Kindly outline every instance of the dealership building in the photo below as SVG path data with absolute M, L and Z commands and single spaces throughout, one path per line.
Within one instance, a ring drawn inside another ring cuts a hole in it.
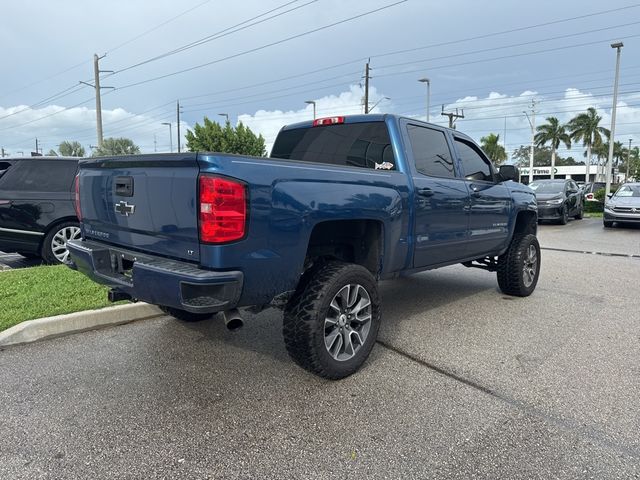
M 586 165 L 576 165 L 574 166 L 558 166 L 554 168 L 554 178 L 561 179 L 570 178 L 577 182 L 584 182 L 586 175 Z M 533 167 L 533 180 L 551 179 L 551 166 Z M 598 173 L 599 167 L 591 164 L 590 169 L 589 181 L 605 181 L 603 172 Z M 529 171 L 529 167 L 522 167 L 520 170 L 520 179 L 522 183 L 528 183 Z M 624 173 L 615 169 L 612 178 L 613 183 L 618 183 L 624 181 Z

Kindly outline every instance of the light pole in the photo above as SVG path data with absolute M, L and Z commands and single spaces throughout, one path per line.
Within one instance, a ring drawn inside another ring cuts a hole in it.
M 605 199 L 609 197 L 611 184 L 611 174 L 615 137 L 615 128 L 616 114 L 617 98 L 618 88 L 619 72 L 621 49 L 623 46 L 623 42 L 621 42 L 611 44 L 611 48 L 615 48 L 617 50 L 616 61 L 616 65 L 614 85 L 612 110 L 611 119 L 610 139 L 609 144 L 609 150 L 607 162 L 606 176 Z
M 430 79 L 425 77 L 418 80 L 418 81 L 422 83 L 426 83 L 427 87 L 427 112 L 426 121 L 429 122 L 430 120 L 430 115 L 429 110 L 430 112 Z
M 535 111 L 536 110 L 532 109 L 532 119 L 530 119 L 526 111 L 523 111 L 531 127 L 531 141 L 530 154 L 529 175 L 529 184 L 531 184 L 533 180 L 534 153 L 535 143 Z M 532 106 L 534 105 L 532 102 Z
M 221 116 L 225 117 L 226 121 L 226 123 L 229 123 L 229 115 L 226 113 L 218 113 L 219 116 Z
M 169 127 L 170 139 L 170 152 L 174 151 L 173 150 L 172 141 L 172 132 L 171 123 L 169 122 L 162 122 L 162 125 L 166 125 Z
M 306 102 L 304 103 L 309 104 L 313 105 L 313 118 L 315 121 L 316 117 L 316 102 L 311 100 L 304 101 Z

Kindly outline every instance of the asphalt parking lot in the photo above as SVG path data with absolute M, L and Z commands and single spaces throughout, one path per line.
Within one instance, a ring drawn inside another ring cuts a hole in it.
M 541 279 L 534 294 L 525 300 L 500 294 L 494 274 L 455 266 L 383 284 L 383 324 L 378 343 L 363 370 L 339 383 L 320 380 L 297 367 L 288 359 L 281 336 L 281 315 L 273 310 L 249 317 L 243 331 L 228 333 L 219 317 L 201 324 L 183 324 L 167 317 L 0 350 L 0 479 L 69 478 L 545 478 L 640 478 L 640 316 L 638 312 L 640 229 L 603 230 L 601 219 L 586 219 L 563 226 L 541 225 L 539 235 L 543 247 Z

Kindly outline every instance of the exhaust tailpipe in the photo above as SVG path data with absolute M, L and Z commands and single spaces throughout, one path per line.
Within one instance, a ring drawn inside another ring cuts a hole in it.
M 244 321 L 238 309 L 233 309 L 222 312 L 225 324 L 228 330 L 232 331 L 236 331 L 243 327 Z

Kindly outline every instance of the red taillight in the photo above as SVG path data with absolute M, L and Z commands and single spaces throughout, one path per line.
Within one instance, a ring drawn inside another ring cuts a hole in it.
M 82 219 L 80 203 L 79 179 L 79 173 L 75 178 L 74 182 L 75 198 L 74 204 L 76 215 L 79 221 L 83 220 Z
M 345 116 L 337 116 L 333 117 L 329 117 L 316 119 L 313 122 L 313 126 L 323 126 L 337 124 L 343 124 L 345 120 Z
M 586 196 L 587 199 L 592 200 L 594 198 L 594 194 L 592 193 L 588 193 Z
M 223 243 L 240 239 L 245 236 L 246 222 L 246 188 L 244 184 L 218 177 L 206 176 L 199 176 L 199 223 L 200 241 L 207 243 Z

